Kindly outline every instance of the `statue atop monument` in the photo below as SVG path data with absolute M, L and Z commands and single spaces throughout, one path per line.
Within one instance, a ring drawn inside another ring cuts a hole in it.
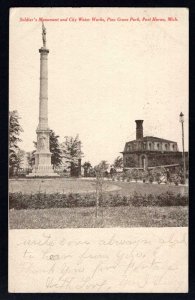
M 46 47 L 46 29 L 42 20 L 42 37 L 43 43 L 43 47 Z

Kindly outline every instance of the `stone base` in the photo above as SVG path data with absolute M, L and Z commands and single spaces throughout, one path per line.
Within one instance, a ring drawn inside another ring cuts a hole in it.
M 51 154 L 48 149 L 44 150 L 38 151 L 35 153 L 35 165 L 31 173 L 25 176 L 28 177 L 59 177 L 59 174 L 55 173 L 51 164 Z M 49 137 L 48 138 L 49 140 Z
M 26 177 L 59 177 L 59 174 L 55 173 L 52 168 L 51 166 L 39 166 L 38 168 L 33 170 L 31 174 L 30 172 Z
M 41 172 L 43 173 L 39 172 L 41 173 L 30 173 L 27 175 L 25 176 L 29 178 L 42 177 L 59 177 L 59 174 L 52 172 L 54 173 L 47 173 Z

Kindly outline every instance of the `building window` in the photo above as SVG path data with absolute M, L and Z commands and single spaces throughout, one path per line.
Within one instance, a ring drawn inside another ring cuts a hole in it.
M 165 143 L 165 149 L 167 152 L 168 147 L 167 143 L 166 145 Z
M 149 150 L 151 150 L 152 146 L 150 142 L 149 145 Z
M 174 144 L 172 145 L 173 151 L 175 151 L 175 145 Z
M 143 149 L 146 150 L 146 143 L 143 144 Z
M 157 144 L 157 150 L 161 149 L 160 148 L 160 146 L 158 142 Z

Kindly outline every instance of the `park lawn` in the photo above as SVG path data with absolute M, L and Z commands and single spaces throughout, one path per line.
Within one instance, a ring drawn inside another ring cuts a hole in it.
M 79 193 L 84 194 L 91 193 L 95 192 L 96 186 L 95 180 L 75 179 L 59 178 L 54 179 L 36 179 L 32 180 L 28 179 L 10 180 L 9 183 L 9 193 L 20 192 L 23 194 L 32 194 L 40 192 L 49 194 L 56 193 L 68 194 L 71 193 Z M 157 195 L 169 191 L 175 194 L 181 193 L 182 194 L 188 192 L 188 187 L 181 186 L 177 186 L 166 184 L 167 185 L 137 183 L 133 182 L 109 181 L 105 180 L 103 187 L 105 192 L 116 193 L 123 194 L 121 195 L 126 196 L 133 195 L 135 192 L 143 194 L 150 194 Z
M 95 218 L 95 207 L 62 208 L 40 209 L 18 210 L 10 210 L 9 215 L 9 219 L 10 229 L 17 229 L 64 228 L 90 228 L 99 227 L 101 228 L 112 227 L 173 227 L 188 226 L 188 207 L 179 206 L 163 207 L 140 207 L 128 206 L 130 207 L 121 206 L 119 207 L 110 207 L 100 208 L 98 218 Z
M 162 193 L 170 192 L 176 194 L 180 193 L 183 194 L 188 194 L 188 187 L 186 186 L 178 186 L 167 184 L 160 184 L 140 183 L 130 182 L 130 183 L 118 181 L 117 182 L 113 182 L 113 184 L 114 184 L 120 188 L 120 190 L 118 193 L 124 196 L 126 196 L 133 195 L 135 192 L 139 194 L 146 195 L 144 194 L 148 195 L 149 194 L 158 195 Z
M 46 178 L 48 179 L 17 179 L 13 180 L 13 179 L 9 181 L 9 193 L 16 193 L 20 192 L 23 194 L 27 194 L 44 193 L 48 194 L 57 193 L 63 194 L 78 193 L 83 194 L 94 193 L 96 189 L 96 185 L 95 180 L 85 180 L 78 178 L 50 178 L 52 179 Z M 105 190 L 109 192 L 112 191 L 118 191 L 121 189 L 113 182 L 109 182 L 105 181 Z

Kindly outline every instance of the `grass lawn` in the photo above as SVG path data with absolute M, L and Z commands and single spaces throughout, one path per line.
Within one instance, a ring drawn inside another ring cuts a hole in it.
M 10 180 L 9 183 L 9 192 L 11 193 L 16 192 L 20 192 L 24 194 L 31 194 L 39 192 L 46 193 L 46 194 L 57 193 L 67 194 L 72 193 L 91 193 L 95 192 L 95 182 L 94 180 L 88 181 L 90 180 L 82 180 L 78 178 L 57 178 L 53 179 L 26 179 Z M 112 182 L 108 182 L 108 184 L 105 184 L 105 190 L 108 191 L 113 191 L 120 190 L 120 187 L 116 185 Z
M 153 184 L 141 183 L 129 182 L 131 183 L 124 182 L 120 182 L 116 181 L 118 182 L 112 182 L 116 185 L 121 188 L 119 192 L 121 194 L 125 196 L 132 195 L 135 193 L 133 192 L 141 193 L 142 195 L 144 194 L 148 194 L 159 195 L 159 194 L 167 192 L 167 191 L 172 192 L 175 194 L 181 193 L 182 194 L 187 194 L 188 192 L 188 187 L 184 186 L 178 186 L 167 184 Z
M 154 206 L 142 207 L 135 207 L 131 206 L 107 207 L 101 208 L 97 220 L 95 217 L 95 207 L 56 208 L 9 210 L 9 223 L 11 229 L 40 228 L 52 228 L 101 227 L 154 227 L 152 226 L 160 227 L 169 226 L 167 227 L 188 226 L 188 206 L 174 206 L 158 207 Z M 9 184 L 9 192 L 21 192 L 25 194 L 37 193 L 39 191 L 49 194 L 54 193 L 93 193 L 95 190 L 95 184 L 94 180 L 69 179 L 63 178 L 56 179 L 35 179 L 11 180 Z M 105 190 L 110 193 L 118 193 L 124 196 L 129 196 L 135 193 L 158 195 L 169 191 L 175 194 L 179 193 L 184 194 L 188 194 L 188 188 L 183 186 L 164 185 L 152 184 L 134 183 L 105 181 Z
M 58 178 L 53 179 L 29 179 L 9 180 L 9 192 L 21 192 L 24 194 L 29 194 L 34 193 L 41 192 L 49 194 L 54 193 L 61 193 L 65 194 L 72 193 L 93 193 L 95 190 L 95 186 L 96 184 L 94 180 L 76 179 Z M 104 186 L 105 191 L 110 192 L 118 192 L 123 195 L 127 196 L 135 192 L 143 194 L 153 194 L 155 195 L 169 191 L 176 193 L 187 193 L 188 188 L 183 186 L 165 185 L 152 184 L 136 183 L 132 182 L 128 183 L 127 182 L 111 181 L 105 181 Z
M 168 227 L 188 226 L 188 207 L 179 206 L 175 207 L 135 207 L 131 206 L 127 207 L 122 206 L 120 207 L 112 207 L 100 208 L 98 219 L 95 218 L 95 208 L 93 207 L 88 208 L 84 207 L 76 208 L 60 208 L 25 210 L 11 210 L 9 213 L 9 223 L 11 229 L 20 229 L 57 228 L 73 228 L 86 227 L 90 228 L 97 227 L 103 228 L 108 227 Z

